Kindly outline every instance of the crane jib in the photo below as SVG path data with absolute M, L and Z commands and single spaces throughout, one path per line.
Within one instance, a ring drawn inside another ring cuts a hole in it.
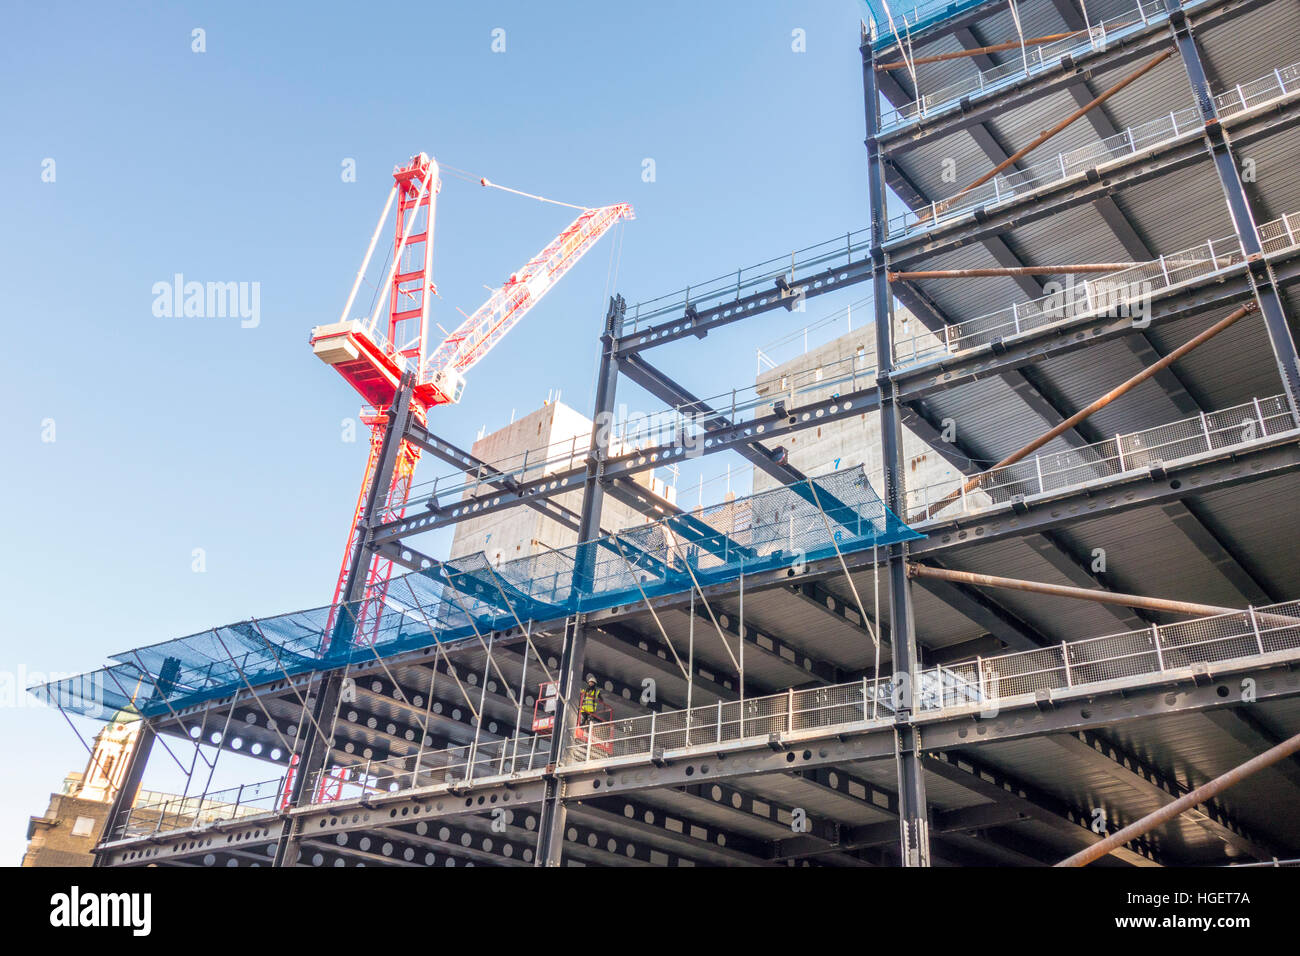
M 517 272 L 474 313 L 452 332 L 430 356 L 421 379 L 428 382 L 441 369 L 452 369 L 464 373 L 484 357 L 508 329 L 513 327 L 570 268 L 618 221 L 634 217 L 629 204 L 618 204 L 584 211 L 554 240 Z

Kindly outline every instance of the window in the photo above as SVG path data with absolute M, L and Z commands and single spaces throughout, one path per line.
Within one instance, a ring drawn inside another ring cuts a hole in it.
M 75 821 L 72 830 L 73 836 L 83 837 L 92 835 L 94 830 L 95 822 L 92 817 L 78 816 Z

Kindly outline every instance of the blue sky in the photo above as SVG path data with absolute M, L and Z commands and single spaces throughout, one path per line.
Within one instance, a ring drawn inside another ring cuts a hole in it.
M 86 754 L 62 716 L 12 692 L 37 672 L 90 670 L 112 653 L 233 621 L 322 604 L 330 598 L 364 461 L 365 444 L 343 442 L 341 423 L 359 408 L 346 384 L 311 355 L 306 336 L 314 325 L 335 321 L 389 186 L 392 167 L 422 149 L 446 164 L 524 190 L 586 205 L 631 201 L 639 218 L 624 226 L 616 282 L 607 239 L 473 372 L 461 406 L 437 411 L 437 431 L 467 447 L 484 425 L 492 431 L 561 389 L 564 402 L 588 411 L 606 290 L 643 300 L 865 225 L 867 215 L 857 0 L 752 3 L 208 4 L 31 4 L 11 6 L 0 42 L 0 271 L 9 311 L 0 363 L 6 516 L 0 571 L 9 599 L 0 634 L 0 722 L 8 784 L 0 793 L 0 864 L 19 861 L 27 816 L 41 813 L 66 772 L 82 768 Z M 437 220 L 435 319 L 449 328 L 568 222 L 572 212 L 477 187 L 445 173 Z M 754 380 L 755 348 L 844 304 L 830 296 L 803 316 L 780 314 L 654 352 L 652 360 L 697 393 L 711 395 Z M 238 318 L 155 318 L 152 286 L 179 273 L 188 280 L 259 283 L 260 324 L 243 329 Z M 168 786 L 168 757 L 157 750 L 147 785 Z M 806 31 L 806 53 L 792 51 L 793 30 Z M 505 29 L 505 53 L 491 52 L 495 28 Z M 343 182 L 342 163 L 355 160 L 357 182 Z M 205 30 L 205 52 L 192 51 L 194 28 Z M 194 548 L 204 549 L 206 571 L 192 571 Z M 655 182 L 642 181 L 644 159 L 655 160 Z M 635 408 L 642 399 L 629 387 L 619 396 Z

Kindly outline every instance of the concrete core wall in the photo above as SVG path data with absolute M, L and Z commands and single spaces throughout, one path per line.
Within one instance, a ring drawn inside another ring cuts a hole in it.
M 866 324 L 760 374 L 755 382 L 759 396 L 781 399 L 791 408 L 861 389 L 873 381 L 876 368 L 874 324 Z M 883 491 L 879 412 L 873 411 L 810 428 L 781 440 L 789 452 L 789 464 L 811 477 L 864 464 L 873 488 Z M 915 488 L 956 479 L 960 473 L 929 445 L 904 425 L 902 432 L 906 487 Z M 895 314 L 895 337 L 911 339 L 930 334 L 901 307 Z M 757 492 L 780 486 L 778 480 L 756 469 L 753 488 Z M 938 342 L 919 342 L 921 348 Z
M 528 480 L 582 466 L 587 456 L 593 427 L 590 418 L 561 402 L 551 402 L 475 442 L 471 450 L 474 457 L 516 474 L 522 467 Z M 483 551 L 494 564 L 577 544 L 577 533 L 530 508 L 521 506 L 466 520 L 457 525 L 449 555 L 451 560 Z M 601 527 L 614 531 L 646 523 L 645 516 L 607 495 L 602 503 Z M 637 481 L 670 501 L 675 501 L 675 489 L 645 473 L 637 476 Z M 583 501 L 580 483 L 576 490 L 549 499 L 578 514 Z M 492 489 L 484 489 L 478 496 L 489 497 Z M 471 489 L 463 496 L 468 499 L 476 495 Z M 622 449 L 611 446 L 611 454 L 618 454 Z

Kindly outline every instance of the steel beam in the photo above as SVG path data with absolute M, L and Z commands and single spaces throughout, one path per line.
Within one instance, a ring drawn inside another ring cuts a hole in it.
M 963 752 L 937 751 L 926 754 L 925 770 L 986 799 L 1050 827 L 1065 839 L 1076 845 L 1089 846 L 1101 841 L 1104 835 L 1091 830 L 1092 818 L 1087 809 L 1075 807 L 1010 776 L 988 764 Z M 1136 866 L 1159 865 L 1154 850 L 1147 844 L 1138 842 L 1120 848 L 1115 854 L 1119 859 Z
M 713 813 L 720 807 L 764 824 L 764 830 L 772 837 L 771 846 L 778 847 L 786 845 L 792 841 L 807 841 L 828 850 L 840 839 L 840 825 L 832 819 L 818 814 L 805 812 L 804 821 L 807 828 L 796 837 L 792 824 L 796 807 L 788 802 L 755 795 L 752 791 L 740 789 L 728 783 L 715 781 L 708 784 L 688 784 L 675 789 L 672 793 L 688 797 L 702 807 L 709 807 Z M 891 824 L 892 832 L 891 842 L 897 842 L 897 824 Z
M 583 801 L 570 808 L 570 816 L 582 822 L 618 837 L 638 842 L 646 841 L 666 852 L 677 853 L 689 859 L 711 865 L 753 865 L 763 862 L 766 847 L 759 842 L 718 825 L 697 820 L 624 796 L 616 798 L 601 798 Z
M 870 263 L 865 259 L 853 260 L 848 255 L 846 264 L 791 279 L 784 290 L 774 284 L 772 289 L 753 293 L 702 309 L 696 309 L 693 304 L 685 308 L 682 315 L 633 332 L 617 347 L 619 360 L 651 348 L 689 337 L 703 338 L 710 332 L 729 324 L 780 308 L 792 309 L 796 303 L 866 281 L 871 277 Z
M 889 649 L 883 645 L 890 643 L 890 627 L 877 620 L 863 620 L 860 612 L 853 604 L 832 591 L 823 583 L 816 581 L 799 581 L 789 586 L 789 593 L 808 606 L 815 608 L 832 619 L 853 628 L 871 638 L 871 626 L 876 629 L 882 645 L 882 652 Z
M 754 623 L 752 619 L 746 622 L 744 642 L 747 654 L 786 667 L 793 685 L 812 682 L 821 683 L 837 683 L 845 678 L 844 672 L 832 662 L 813 656 L 812 652 L 794 646 Z M 730 641 L 741 642 L 738 622 L 730 612 L 722 612 L 715 608 L 714 613 L 718 627 Z M 706 632 L 703 638 L 705 642 L 717 637 L 713 622 L 706 610 L 697 604 L 694 610 L 697 628 L 704 627 L 713 631 L 712 639 Z M 697 633 L 697 649 L 702 639 Z
M 675 382 L 660 370 L 650 365 L 641 355 L 632 354 L 620 366 L 626 376 L 678 411 L 688 414 L 707 430 L 714 431 L 734 427 L 731 419 Z M 804 480 L 806 475 L 786 463 L 778 463 L 776 451 L 758 440 L 736 446 L 736 450 L 756 467 L 762 470 L 783 484 L 789 484 Z
M 828 845 L 806 838 L 794 838 L 775 845 L 770 852 L 770 859 L 776 861 L 813 858 L 831 854 L 892 845 L 897 841 L 897 823 L 891 822 L 868 824 L 841 829 L 837 841 Z M 1012 825 L 1031 818 L 1026 812 L 991 803 L 965 809 L 946 811 L 932 811 L 930 829 L 932 841 L 939 842 L 959 834 L 980 835 L 982 845 L 972 847 L 979 853 L 988 843 L 988 835 L 981 832 L 990 828 Z M 932 851 L 932 856 L 937 857 L 943 855 L 943 848 Z
M 680 680 L 684 685 L 687 679 L 678 667 L 671 654 L 658 637 L 640 633 L 621 623 L 607 622 L 602 624 L 589 635 L 590 641 L 612 648 L 619 654 L 629 657 L 647 670 L 661 675 L 655 686 L 662 684 L 665 678 L 674 683 Z M 724 675 L 708 676 L 697 660 L 691 677 L 698 702 L 704 694 L 703 702 L 737 699 L 738 694 L 736 682 Z M 680 697 L 684 704 L 685 694 Z
M 406 437 L 408 441 L 442 461 L 459 469 L 467 476 L 473 475 L 491 489 L 511 491 L 518 489 L 518 480 L 433 434 L 425 425 L 413 419 L 408 425 Z M 544 498 L 526 498 L 523 503 L 567 528 L 576 532 L 579 526 L 580 516 L 567 507 Z
M 1101 771 L 1127 787 L 1155 800 L 1161 807 L 1171 803 L 1189 789 L 1098 732 L 1081 732 L 1070 734 L 1053 735 L 1046 738 L 1071 757 Z M 1258 860 L 1268 860 L 1278 855 L 1278 851 L 1259 835 L 1253 835 L 1214 800 L 1207 800 L 1190 819 L 1213 837 Z
M 1244 704 L 1236 707 L 1205 711 L 1205 719 L 1251 754 L 1260 753 L 1282 742 L 1286 738 L 1266 724 L 1250 705 Z M 1274 764 L 1271 770 L 1286 781 L 1295 793 L 1300 795 L 1300 758 L 1294 755 L 1287 760 Z
M 1186 501 L 1180 500 L 1163 505 L 1161 510 L 1192 547 L 1214 566 L 1217 570 L 1249 604 L 1270 604 L 1279 601 L 1280 597 L 1269 593 L 1245 566 L 1237 550 L 1231 547 L 1217 534 L 1211 530 L 1202 516 L 1204 509 L 1193 500 Z
M 920 715 L 928 752 L 1098 728 L 1167 715 L 1202 712 L 1233 705 L 1243 685 L 1252 686 L 1259 703 L 1300 697 L 1300 658 L 1271 655 L 1273 659 L 1218 662 L 1213 671 L 1204 664 L 1153 680 L 1129 679 L 1103 690 L 1075 688 L 1030 699 L 1006 699 L 996 714 L 945 713 Z M 875 727 L 857 733 L 811 734 L 787 741 L 784 749 L 774 751 L 767 742 L 735 742 L 672 755 L 657 766 L 647 758 L 606 768 L 571 767 L 563 772 L 573 798 L 726 781 L 754 775 L 885 759 L 894 755 L 893 726 Z M 446 784 L 375 796 L 363 807 L 358 801 L 313 805 L 292 812 L 305 830 L 334 833 L 375 827 L 400 816 L 428 820 L 486 812 L 490 807 L 536 807 L 543 796 L 541 771 L 479 780 L 470 785 Z M 101 848 L 110 865 L 156 862 L 194 852 L 195 831 L 179 831 L 145 839 L 122 841 Z M 229 846 L 265 839 L 286 815 L 280 814 L 229 822 L 204 829 L 197 842 L 215 852 Z

